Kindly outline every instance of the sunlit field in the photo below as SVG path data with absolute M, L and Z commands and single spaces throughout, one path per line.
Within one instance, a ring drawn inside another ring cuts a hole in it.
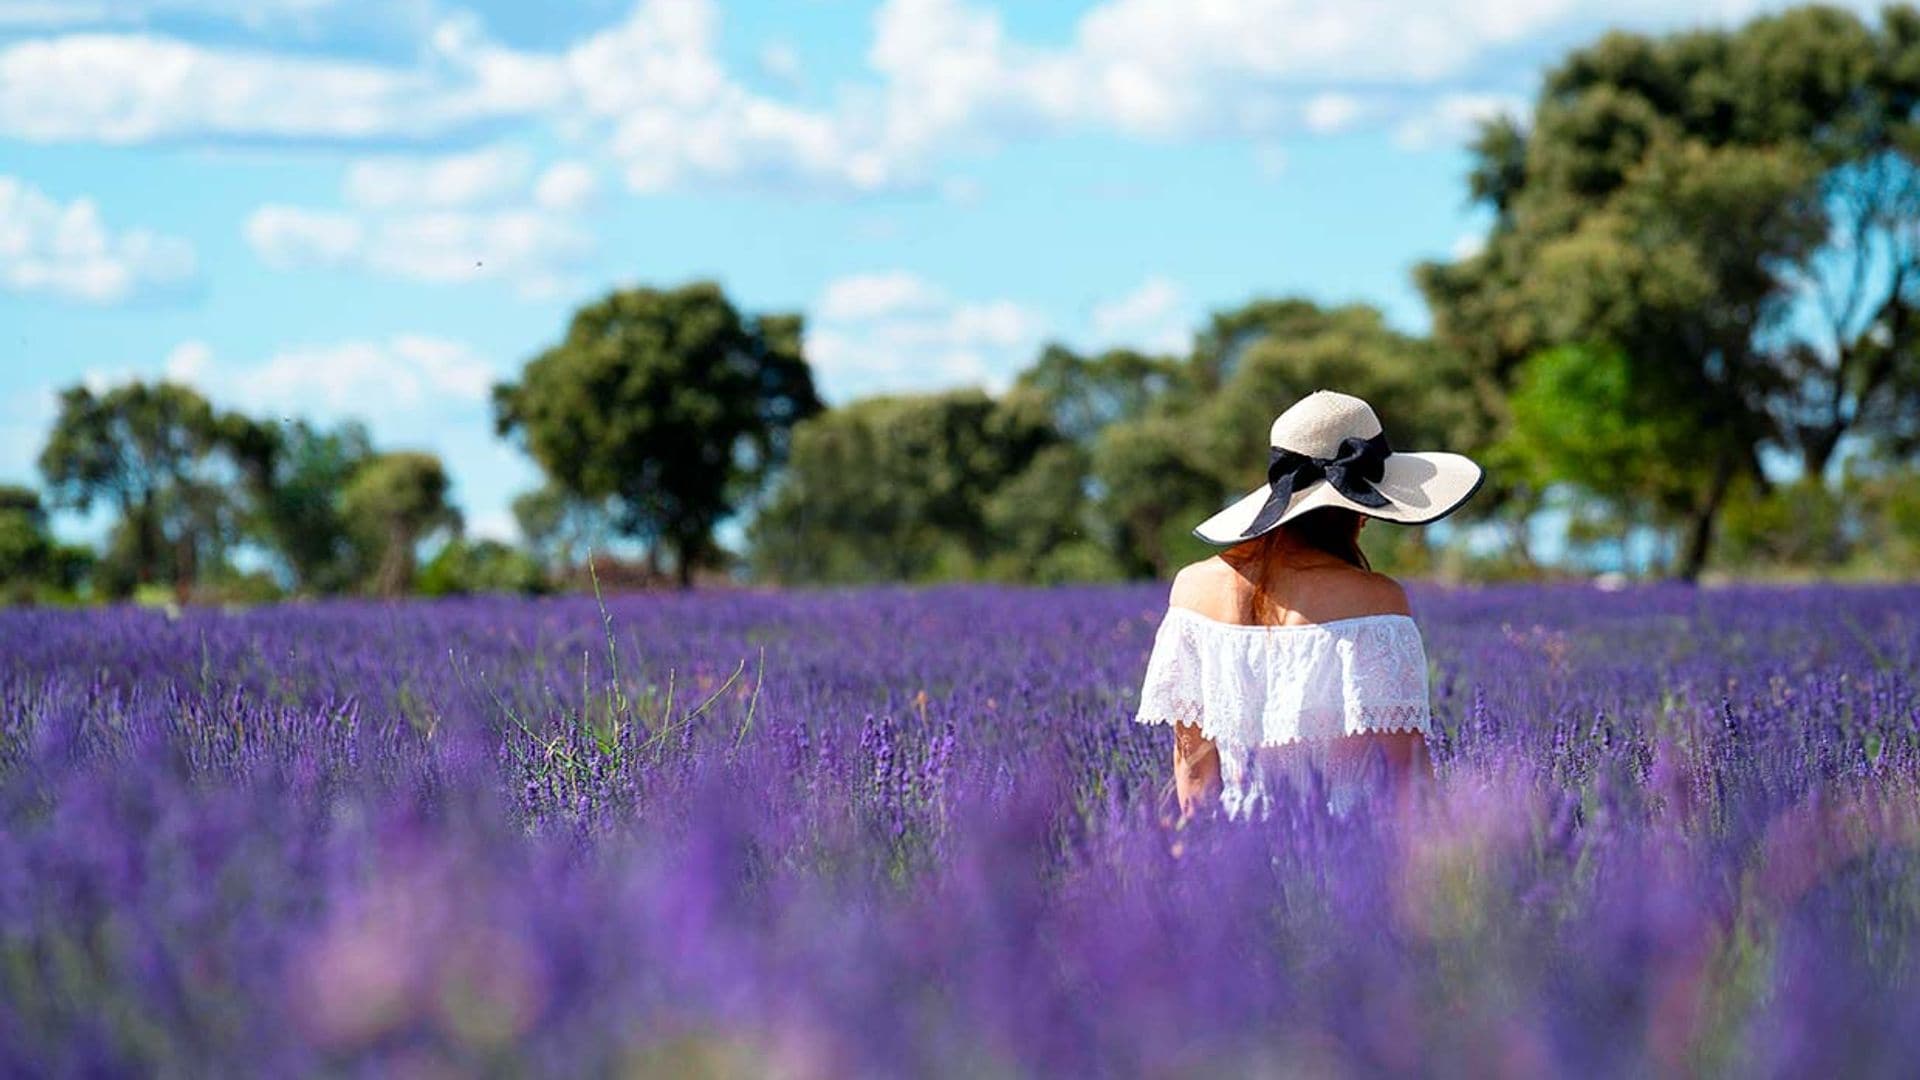
M 1920 798 L 1920 589 L 1414 590 L 1431 660 L 1438 794 L 1414 821 L 1366 808 L 1338 818 L 1301 792 L 1264 826 L 1171 821 L 1168 732 L 1129 723 L 1162 588 L 952 589 L 668 595 L 577 599 L 315 604 L 256 610 L 0 612 L 0 1072 L 306 1073 L 847 1076 L 1348 1075 L 1884 1074 L 1908 1070 L 1920 1045 Z

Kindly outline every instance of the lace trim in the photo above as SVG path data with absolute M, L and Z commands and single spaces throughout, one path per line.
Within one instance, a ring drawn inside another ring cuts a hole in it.
M 1190 723 L 1215 742 L 1247 746 L 1269 746 L 1362 733 L 1423 733 L 1431 730 L 1426 659 L 1418 628 L 1406 615 L 1368 616 L 1308 626 L 1250 627 L 1217 622 L 1183 608 L 1171 608 L 1159 627 L 1145 673 L 1137 723 Z
M 1150 715 L 1143 711 L 1134 718 L 1134 722 L 1149 725 L 1194 724 L 1211 741 L 1251 747 L 1258 746 L 1272 747 L 1357 734 L 1428 734 L 1431 729 L 1429 708 L 1425 704 L 1410 703 L 1393 706 L 1374 706 L 1344 715 L 1337 721 L 1337 726 L 1324 726 L 1320 732 L 1296 729 L 1291 735 L 1273 731 L 1274 723 L 1262 723 L 1256 742 L 1248 740 L 1245 725 L 1229 726 L 1211 722 L 1205 710 L 1195 707 L 1183 711 Z M 1373 719 L 1373 715 L 1385 715 L 1384 722 Z

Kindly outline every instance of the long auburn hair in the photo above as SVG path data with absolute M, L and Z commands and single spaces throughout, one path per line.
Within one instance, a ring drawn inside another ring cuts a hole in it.
M 1252 609 L 1245 614 L 1249 622 L 1261 617 L 1269 606 L 1268 576 L 1280 562 L 1278 548 L 1283 534 L 1295 541 L 1338 558 L 1364 571 L 1371 571 L 1371 564 L 1358 542 L 1359 513 L 1348 508 L 1333 506 L 1312 510 L 1278 527 L 1255 540 L 1259 568 L 1249 600 Z

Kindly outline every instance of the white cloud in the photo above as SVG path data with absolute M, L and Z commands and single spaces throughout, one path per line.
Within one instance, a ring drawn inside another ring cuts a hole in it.
M 805 348 L 826 397 L 835 400 L 877 392 L 915 391 L 973 385 L 999 391 L 1034 357 L 1046 330 L 1045 320 L 1033 310 L 1010 300 L 961 301 L 914 275 L 897 271 L 849 276 L 829 283 L 814 306 Z
M 195 339 L 179 343 L 168 354 L 164 361 L 163 374 L 168 381 L 189 384 L 200 384 L 212 370 L 213 354 L 211 347 L 203 341 Z
M 197 257 L 188 241 L 137 228 L 114 233 L 106 224 L 96 204 L 86 196 L 65 203 L 18 178 L 0 175 L 0 289 L 25 294 L 42 294 L 100 304 L 118 303 L 142 294 L 181 286 L 195 275 Z
M 1462 144 L 1470 137 L 1481 122 L 1502 114 L 1525 115 L 1526 102 L 1511 95 L 1476 92 L 1457 92 L 1440 95 L 1409 111 L 1395 126 L 1393 136 L 1395 143 L 1405 150 L 1416 151 Z
M 1316 94 L 1307 101 L 1303 114 L 1303 122 L 1308 130 L 1315 133 L 1335 133 L 1349 128 L 1361 117 L 1363 109 L 1360 100 L 1350 94 L 1335 91 Z
M 863 321 L 928 310 L 941 301 L 940 291 L 918 275 L 904 270 L 849 275 L 830 282 L 815 307 L 819 318 L 838 322 Z
M 717 54 L 719 8 L 710 0 L 641 0 L 623 23 L 590 37 L 568 51 L 561 60 L 574 92 L 574 108 L 621 164 L 628 188 L 645 194 L 674 188 L 693 180 L 714 178 L 752 184 L 775 183 L 869 191 L 898 183 L 898 161 L 861 139 L 849 114 L 800 106 L 750 91 L 728 75 Z
M 438 211 L 374 217 L 364 222 L 347 213 L 269 206 L 255 212 L 246 225 L 247 238 L 264 262 L 278 269 L 356 266 L 390 277 L 443 284 L 505 279 L 528 295 L 546 295 L 564 286 L 566 273 L 591 250 L 588 237 L 568 221 L 538 211 L 513 209 L 492 211 Z
M 346 60 L 320 59 L 256 50 L 207 46 L 147 33 L 77 33 L 23 40 L 0 48 L 0 135 L 32 141 L 84 141 L 124 144 L 162 140 L 298 139 L 352 141 L 446 133 L 494 118 L 521 116 L 565 104 L 566 81 L 552 59 L 497 48 L 450 24 L 434 35 L 422 67 L 409 69 Z
M 541 175 L 534 188 L 535 202 L 548 209 L 560 211 L 577 210 L 590 203 L 598 193 L 598 175 L 589 165 L 575 161 L 562 161 L 549 166 Z
M 596 181 L 590 167 L 574 162 L 557 163 L 534 179 L 529 155 L 513 149 L 491 148 L 439 157 L 385 158 L 357 162 L 346 171 L 342 193 L 347 209 L 269 205 L 258 208 L 246 221 L 245 238 L 264 263 L 277 269 L 356 267 L 394 278 L 445 284 L 490 280 L 510 281 L 523 295 L 545 296 L 565 287 L 568 273 L 592 251 L 591 239 L 569 214 L 591 199 Z
M 1091 314 L 1091 331 L 1097 347 L 1132 347 L 1151 352 L 1183 354 L 1191 345 L 1190 317 L 1184 292 L 1175 282 L 1163 276 L 1151 276 L 1126 294 L 1095 304 Z
M 1161 139 L 1250 138 L 1269 144 L 1288 136 L 1376 125 L 1412 150 L 1460 138 L 1469 123 L 1507 100 L 1475 86 L 1496 57 L 1508 67 L 1515 48 L 1602 23 L 1650 27 L 1735 17 L 1762 7 L 1758 0 L 1700 0 L 1680 7 L 1654 0 L 1477 0 L 1445 6 L 1418 0 L 1103 0 L 1084 12 L 1060 45 L 1021 42 L 983 0 L 882 0 L 874 13 L 868 77 L 816 102 L 789 81 L 799 57 L 781 41 L 764 45 L 757 63 L 775 86 L 769 93 L 751 88 L 722 61 L 718 0 L 636 0 L 623 20 L 557 51 L 522 50 L 500 44 L 473 14 L 452 14 L 433 24 L 413 64 L 373 63 L 196 44 L 149 33 L 57 32 L 0 46 L 0 138 L 110 142 L 294 139 L 357 145 L 412 137 L 470 135 L 500 122 L 524 124 L 608 160 L 630 191 L 650 193 L 709 183 L 793 187 L 856 194 L 915 187 L 939 191 L 943 160 L 1017 138 L 1087 130 Z M 370 205 L 434 202 L 443 209 L 475 204 L 519 183 L 516 167 L 476 156 L 433 163 L 430 175 L 393 163 L 366 165 L 353 186 Z M 241 0 L 131 0 L 149 6 L 171 1 L 242 12 Z M 12 0 L 16 14 L 45 16 L 52 10 L 38 0 Z M 328 0 L 276 0 L 273 11 L 313 10 Z M 577 191 L 578 174 L 562 172 L 547 188 Z
M 558 287 L 560 274 L 588 250 L 588 240 L 569 223 L 538 212 L 513 210 L 482 213 L 445 212 L 403 216 L 382 222 L 372 237 L 365 257 L 368 267 L 391 276 L 437 283 L 454 283 L 497 278 L 510 279 L 529 292 L 543 295 Z
M 256 365 L 241 367 L 203 363 L 200 379 L 216 393 L 227 395 L 245 408 L 297 415 L 311 414 L 381 416 L 421 409 L 468 408 L 484 403 L 499 373 L 495 366 L 462 343 L 434 336 L 411 334 L 380 340 L 363 340 L 292 346 Z
M 516 148 L 499 146 L 436 157 L 390 157 L 359 160 L 348 167 L 344 182 L 344 197 L 351 204 L 370 209 L 390 209 L 396 207 L 460 207 L 497 201 L 524 187 L 532 171 L 531 154 Z
M 272 204 L 254 210 L 247 220 L 244 230 L 247 241 L 259 257 L 270 266 L 281 269 L 315 266 L 338 266 L 355 259 L 364 244 L 364 229 L 352 214 Z
M 0 0 L 0 26 L 39 29 L 85 26 L 143 24 L 158 15 L 182 15 L 230 20 L 255 30 L 284 20 L 308 25 L 315 17 L 338 5 L 338 0 Z

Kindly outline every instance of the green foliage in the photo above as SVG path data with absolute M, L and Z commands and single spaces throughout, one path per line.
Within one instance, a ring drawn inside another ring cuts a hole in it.
M 38 493 L 28 488 L 0 484 L 0 603 L 27 602 L 72 593 L 86 567 L 84 550 L 60 545 L 50 531 L 47 514 Z
M 1084 445 L 1107 426 L 1135 419 L 1186 395 L 1188 371 L 1179 359 L 1152 356 L 1121 348 L 1094 356 L 1083 356 L 1057 344 L 1049 344 L 1032 366 L 1022 372 L 1015 383 L 1015 392 L 1035 395 L 1049 413 L 1054 430 L 1065 440 Z
M 1088 540 L 1095 530 L 1086 489 L 1089 466 L 1087 451 L 1072 443 L 1063 442 L 1042 447 L 1020 471 L 993 487 L 982 503 L 982 525 L 991 538 L 990 546 L 1007 559 L 1002 576 L 1024 579 L 1060 546 Z
M 1699 432 L 1681 411 L 1666 407 L 1659 390 L 1637 379 L 1633 365 L 1624 352 L 1611 346 L 1565 345 L 1538 353 L 1521 370 L 1511 402 L 1512 426 L 1502 451 L 1506 459 L 1535 471 L 1530 478 L 1538 487 L 1561 482 L 1579 487 L 1590 499 L 1628 506 L 1648 506 L 1669 514 L 1685 514 L 1707 479 L 1708 465 L 1701 460 Z
M 1481 413 L 1463 364 L 1437 347 L 1391 330 L 1376 310 L 1358 305 L 1328 309 L 1302 299 L 1261 300 L 1215 316 L 1190 358 L 1179 360 L 1120 350 L 1088 357 L 1051 345 L 997 402 L 978 391 L 860 400 L 799 426 L 788 472 L 750 530 L 755 571 L 783 581 L 846 582 L 976 577 L 1029 581 L 1100 580 L 1159 574 L 1216 552 L 1190 534 L 1192 525 L 1264 479 L 1266 432 L 1274 415 L 1311 390 L 1332 385 L 1370 398 L 1405 445 L 1442 445 L 1470 449 Z M 1408 565 L 1425 565 L 1414 541 L 1400 545 Z
M 1529 124 L 1490 123 L 1473 146 L 1472 190 L 1497 216 L 1485 251 L 1454 263 L 1424 265 L 1417 276 L 1433 308 L 1437 339 L 1466 358 L 1484 400 L 1495 403 L 1516 387 L 1528 358 L 1554 346 L 1602 342 L 1621 349 L 1641 405 L 1665 415 L 1639 414 L 1657 428 L 1691 425 L 1698 459 L 1709 464 L 1687 493 L 1663 492 L 1660 513 L 1684 503 L 1687 533 L 1682 573 L 1696 574 L 1709 551 L 1716 518 L 1736 485 L 1759 478 L 1757 447 L 1765 441 L 1798 454 L 1805 474 L 1820 476 L 1846 436 L 1880 439 L 1903 449 L 1920 441 L 1919 283 L 1920 251 L 1909 240 L 1920 206 L 1914 102 L 1920 86 L 1919 14 L 1890 7 L 1876 27 L 1839 8 L 1806 7 L 1756 19 L 1736 29 L 1691 31 L 1658 38 L 1615 32 L 1571 54 L 1548 75 Z M 1568 471 L 1539 462 L 1525 474 Z M 1495 407 L 1500 436 L 1509 419 Z
M 1881 459 L 1852 459 L 1838 485 L 1805 478 L 1767 488 L 1743 484 L 1730 499 L 1716 550 L 1716 558 L 1749 574 L 1769 576 L 1908 577 L 1920 572 L 1920 466 Z
M 347 423 L 328 431 L 299 420 L 280 428 L 255 429 L 251 432 L 253 451 L 245 457 L 254 507 L 249 531 L 276 555 L 293 589 L 305 593 L 333 593 L 348 589 L 367 574 L 368 549 L 357 541 L 355 525 L 348 518 L 343 496 L 356 473 L 375 456 L 370 437 L 364 425 Z
M 606 505 L 579 498 L 552 484 L 514 498 L 512 513 L 534 559 L 550 573 L 561 575 L 578 565 L 585 565 L 593 552 L 606 550 L 614 531 L 611 511 Z
M 988 503 L 1000 488 L 1032 467 L 1043 450 L 1058 442 L 1045 409 L 1030 395 L 1010 395 L 999 403 L 976 389 L 942 394 L 869 398 L 819 415 L 797 426 L 786 475 L 750 529 L 755 567 L 763 575 L 782 581 L 849 582 L 979 576 L 997 546 L 989 524 Z M 1055 457 L 1022 481 L 1029 489 L 1056 486 L 1073 459 Z M 1037 531 L 1072 529 L 1052 506 L 1033 506 L 1031 512 L 1050 517 Z M 1013 508 L 1002 503 L 1002 521 Z
M 359 532 L 362 543 L 378 553 L 377 568 L 369 584 L 375 593 L 389 597 L 404 594 L 413 584 L 419 544 L 442 529 L 458 529 L 461 517 L 448 500 L 450 481 L 438 456 L 421 452 L 392 452 L 375 456 L 356 471 L 341 498 L 344 511 Z
M 37 493 L 28 488 L 0 485 L 0 582 L 5 582 L 9 592 L 26 593 L 32 584 L 40 582 L 49 572 L 55 545 L 48 528 L 47 518 Z
M 490 593 L 535 594 L 546 590 L 545 576 L 540 565 L 527 553 L 492 539 L 470 542 L 457 538 L 447 543 L 420 571 L 416 591 L 425 597 Z
M 1726 563 L 1756 568 L 1794 566 L 1838 566 L 1852 558 L 1857 537 L 1856 512 L 1861 508 L 1857 502 L 1850 508 L 1847 496 L 1816 480 L 1806 479 L 1764 490 L 1750 483 L 1741 486 L 1730 499 L 1715 554 Z
M 1109 427 L 1098 436 L 1092 454 L 1098 512 L 1114 531 L 1112 544 L 1118 564 L 1129 576 L 1162 575 L 1187 558 L 1208 550 L 1187 534 L 1192 526 L 1219 507 L 1223 488 L 1200 450 L 1206 435 L 1188 418 L 1157 414 Z
M 104 501 L 121 515 L 107 560 L 119 565 L 103 577 L 109 595 L 126 596 L 135 584 L 172 578 L 177 593 L 184 594 L 199 577 L 203 566 L 217 567 L 238 535 L 233 456 L 227 442 L 233 426 L 192 389 L 176 384 L 134 382 L 98 394 L 80 385 L 61 394 L 59 412 L 39 464 L 56 507 L 85 511 Z
M 668 548 L 683 582 L 714 554 L 711 534 L 716 523 L 757 492 L 787 455 L 791 430 L 821 408 L 801 348 L 801 323 L 797 315 L 744 316 L 709 282 L 667 291 L 642 288 L 619 291 L 576 312 L 564 341 L 529 362 L 519 382 L 495 388 L 496 417 L 501 433 L 517 435 L 554 485 L 580 500 L 611 503 L 621 532 Z

